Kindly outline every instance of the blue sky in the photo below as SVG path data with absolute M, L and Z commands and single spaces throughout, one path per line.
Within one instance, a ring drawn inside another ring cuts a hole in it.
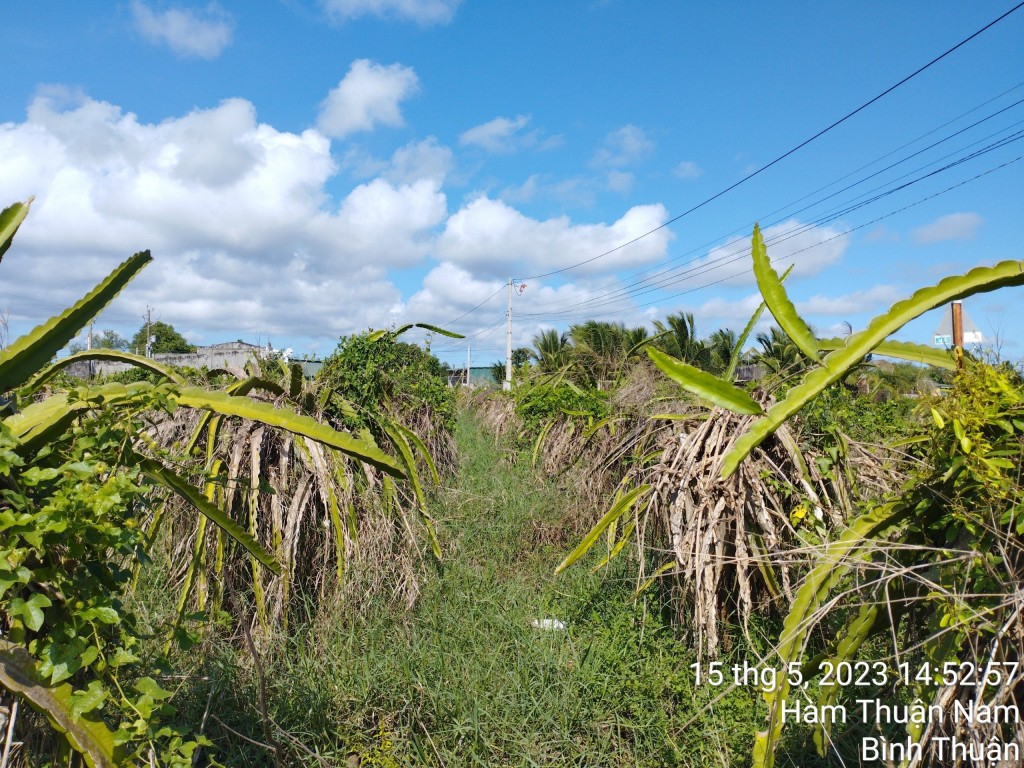
M 515 344 L 526 344 L 540 330 L 594 317 L 640 325 L 681 310 L 695 313 L 699 333 L 743 325 L 759 299 L 743 254 L 755 220 L 767 231 L 772 257 L 797 266 L 787 284 L 799 307 L 822 335 L 862 324 L 914 289 L 975 265 L 1022 257 L 1020 232 L 1024 185 L 1024 140 L 1024 8 L 858 114 L 762 173 L 665 227 L 661 226 L 779 157 L 1012 8 L 1013 2 L 678 3 L 634 1 L 268 0 L 258 3 L 133 0 L 124 3 L 24 3 L 0 31 L 5 93 L 0 112 L 0 201 L 37 197 L 31 215 L 0 269 L 0 306 L 15 336 L 75 300 L 127 255 L 149 247 L 156 260 L 98 320 L 98 327 L 134 333 L 147 306 L 198 344 L 242 338 L 300 352 L 329 353 L 342 333 L 406 322 L 437 322 L 469 335 L 480 364 L 504 357 L 504 280 L 525 277 L 526 289 L 515 298 Z M 1016 288 L 967 300 L 977 326 L 1015 360 L 1024 355 L 1024 292 Z M 908 327 L 900 337 L 927 343 L 940 319 L 934 313 Z M 467 342 L 433 341 L 443 359 L 462 365 Z

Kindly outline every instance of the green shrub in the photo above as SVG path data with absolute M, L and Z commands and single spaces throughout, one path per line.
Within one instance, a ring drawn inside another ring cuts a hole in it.
M 516 390 L 515 395 L 517 412 L 528 430 L 536 429 L 544 422 L 554 417 L 566 415 L 571 416 L 588 416 L 600 419 L 610 414 L 609 393 L 592 389 L 582 389 L 574 386 L 564 385 L 537 384 L 531 387 Z
M 456 413 L 455 390 L 447 384 L 448 368 L 428 351 L 414 344 L 398 341 L 392 333 L 378 335 L 365 332 L 360 334 L 342 337 L 335 352 L 327 358 L 317 376 L 318 382 L 331 388 L 359 409 L 355 415 L 347 414 L 335 403 L 328 401 L 326 410 L 335 418 L 354 428 L 373 427 L 377 417 L 384 411 L 392 411 L 401 416 L 408 416 L 426 407 L 446 431 L 454 427 Z
M 918 427 L 919 419 L 913 414 L 918 401 L 900 395 L 879 401 L 870 395 L 859 395 L 843 384 L 837 383 L 827 388 L 801 411 L 797 419 L 801 434 L 813 443 L 817 443 L 820 436 L 839 431 L 857 442 L 884 443 L 906 437 Z

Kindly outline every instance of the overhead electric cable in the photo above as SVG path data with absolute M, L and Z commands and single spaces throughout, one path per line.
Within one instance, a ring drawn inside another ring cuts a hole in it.
M 900 160 L 896 161 L 850 185 L 797 210 L 788 210 L 793 206 L 831 187 L 912 145 L 1000 98 L 1024 86 L 1022 82 L 986 101 L 876 159 L 789 203 L 756 219 L 762 221 L 783 211 L 788 211 L 784 218 L 792 217 L 897 166 L 910 159 L 951 139 L 1009 110 L 1022 104 L 1024 100 L 1020 100 L 991 114 Z M 664 268 L 654 272 L 640 270 L 630 274 L 621 280 L 622 287 L 584 299 L 580 303 L 596 300 L 618 294 L 628 293 L 634 288 L 651 281 L 660 276 L 668 274 L 700 258 L 694 257 L 677 266 Z M 743 230 L 737 229 L 670 259 L 664 264 L 670 264 L 703 250 L 726 238 L 740 234 Z M 931 162 L 938 162 L 999 133 L 1022 124 L 1018 122 Z M 534 309 L 555 305 L 561 302 L 548 302 L 540 305 L 534 305 Z M 781 223 L 781 219 L 767 224 L 765 228 Z
M 787 255 L 773 259 L 773 263 L 784 262 L 803 252 L 813 249 L 833 240 L 882 221 L 907 210 L 1007 167 L 1024 159 L 1024 155 L 1020 155 L 1012 159 L 991 168 L 970 178 L 959 182 L 871 220 L 850 228 L 823 240 Z M 730 274 L 712 281 L 632 307 L 631 309 L 640 309 L 684 296 L 734 278 L 736 276 Z M 618 313 L 622 310 L 609 310 L 602 313 L 589 313 L 573 319 L 592 319 Z M 747 248 L 736 252 L 734 257 L 720 266 L 748 258 Z
M 1024 138 L 1024 130 L 1020 130 L 968 155 L 955 160 L 904 183 L 863 200 L 855 198 L 843 207 L 836 207 L 814 221 L 800 225 L 766 240 L 766 245 L 776 245 L 811 229 L 831 222 L 841 217 L 938 174 Z M 617 304 L 631 298 L 665 288 L 691 278 L 695 274 L 700 275 L 734 261 L 730 252 L 681 272 L 676 272 L 685 264 L 666 271 L 678 273 L 672 276 L 653 281 L 643 288 L 613 291 L 603 296 L 594 297 L 553 311 L 524 313 L 523 317 L 544 317 L 575 313 L 585 309 Z M 927 164 L 893 181 L 898 181 L 955 154 L 951 153 L 945 157 Z M 885 184 L 858 196 L 863 197 L 884 188 Z M 740 252 L 745 252 L 745 245 Z
M 597 255 L 568 266 L 541 274 L 518 278 L 516 280 L 534 280 L 566 272 L 610 255 L 658 231 L 700 209 L 767 170 L 837 127 L 962 47 L 1024 6 L 1024 0 L 896 83 L 799 144 L 722 190 L 656 227 L 628 241 Z
M 506 285 L 502 283 L 496 291 L 477 305 L 452 320 L 447 321 L 446 325 L 450 325 L 462 319 L 483 306 L 505 289 Z

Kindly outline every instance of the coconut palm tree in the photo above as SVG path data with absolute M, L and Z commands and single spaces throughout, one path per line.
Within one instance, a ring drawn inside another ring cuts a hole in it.
M 571 362 L 572 354 L 572 346 L 566 333 L 560 333 L 555 329 L 547 329 L 534 336 L 533 341 L 534 349 L 531 353 L 543 373 L 551 373 L 559 371 Z
M 736 345 L 738 337 L 735 331 L 728 329 L 717 329 L 705 342 L 707 350 L 708 370 L 716 374 L 722 374 L 727 368 Z
M 809 363 L 795 344 L 784 331 L 777 327 L 772 326 L 767 333 L 762 332 L 757 334 L 756 339 L 761 348 L 756 356 L 757 362 L 763 365 L 769 370 L 776 374 L 787 376 L 797 372 L 805 367 Z
M 667 315 L 664 323 L 657 321 L 653 322 L 659 334 L 665 334 L 659 341 L 659 346 L 668 354 L 690 364 L 703 368 L 707 366 L 708 358 L 708 351 L 705 343 L 697 337 L 693 314 L 688 312 Z

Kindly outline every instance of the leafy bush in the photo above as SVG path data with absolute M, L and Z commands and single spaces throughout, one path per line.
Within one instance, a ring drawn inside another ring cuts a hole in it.
M 394 333 L 377 334 L 365 333 L 342 337 L 335 352 L 326 359 L 317 377 L 318 382 L 329 387 L 358 408 L 355 414 L 347 413 L 333 401 L 327 401 L 327 411 L 333 417 L 354 428 L 373 428 L 377 416 L 390 410 L 401 416 L 408 416 L 425 407 L 430 411 L 444 429 L 450 431 L 454 426 L 456 412 L 455 391 L 447 385 L 448 368 L 427 350 L 415 345 L 397 340 Z
M 169 490 L 220 528 L 223 544 L 241 544 L 253 558 L 254 574 L 262 567 L 280 573 L 280 563 L 214 501 L 214 485 L 209 478 L 205 495 L 192 486 L 153 437 L 154 416 L 185 406 L 216 414 L 215 419 L 234 416 L 282 428 L 369 463 L 397 477 L 405 476 L 400 465 L 371 443 L 335 431 L 311 419 L 238 396 L 190 387 L 174 373 L 150 360 L 110 349 L 75 353 L 50 365 L 50 360 L 152 260 L 149 252 L 140 252 L 125 261 L 76 304 L 0 350 L 0 584 L 0 685 L 38 708 L 92 768 L 142 762 L 190 766 L 194 750 L 203 740 L 188 741 L 166 722 L 173 712 L 166 701 L 173 695 L 156 681 L 159 664 L 142 662 L 135 653 L 141 639 L 159 634 L 161 628 L 145 626 L 124 600 L 132 585 L 132 561 L 146 561 L 147 536 L 139 532 L 144 518 Z M 162 383 L 84 385 L 37 400 L 39 390 L 73 362 L 96 358 L 119 359 L 158 373 Z M 6 252 L 30 205 L 18 203 L 0 212 L 0 257 Z M 162 630 L 182 640 L 181 623 Z
M 515 391 L 516 409 L 528 431 L 536 429 L 544 422 L 557 416 L 591 416 L 595 418 L 602 418 L 610 414 L 609 396 L 607 392 L 566 385 L 536 384 Z
M 879 444 L 906 437 L 916 426 L 918 420 L 913 414 L 917 401 L 900 395 L 880 402 L 870 396 L 859 395 L 843 384 L 838 383 L 827 388 L 801 411 L 797 419 L 801 433 L 815 444 L 819 436 L 838 431 L 857 441 Z

